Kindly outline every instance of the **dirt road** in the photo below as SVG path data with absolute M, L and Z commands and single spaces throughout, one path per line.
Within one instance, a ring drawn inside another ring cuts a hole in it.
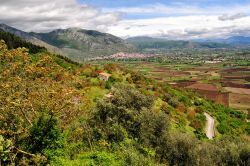
M 206 125 L 206 135 L 209 139 L 213 139 L 214 135 L 214 126 L 215 122 L 214 118 L 209 115 L 210 114 L 205 113 L 204 114 L 206 117 L 207 122 Z

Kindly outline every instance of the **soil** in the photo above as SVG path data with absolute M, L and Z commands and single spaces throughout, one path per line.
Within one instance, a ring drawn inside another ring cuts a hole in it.
M 250 89 L 242 88 L 227 87 L 224 87 L 225 90 L 229 92 L 239 94 L 243 94 L 250 95 Z

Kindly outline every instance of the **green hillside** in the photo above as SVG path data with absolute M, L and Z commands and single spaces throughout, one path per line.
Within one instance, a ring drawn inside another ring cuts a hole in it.
M 2 40 L 0 46 L 0 141 L 0 157 L 2 165 L 118 165 L 208 165 L 248 165 L 250 150 L 248 136 L 250 131 L 244 114 L 200 98 L 189 92 L 172 88 L 167 85 L 159 83 L 136 72 L 127 70 L 116 64 L 103 64 L 95 65 L 91 64 L 81 65 L 73 64 L 58 56 L 45 52 L 30 55 L 25 48 L 8 49 Z M 204 111 L 216 117 L 216 139 L 208 140 L 204 133 L 205 122 Z M 112 75 L 107 82 L 101 81 L 98 77 L 99 72 L 106 72 Z M 105 95 L 112 94 L 110 98 Z

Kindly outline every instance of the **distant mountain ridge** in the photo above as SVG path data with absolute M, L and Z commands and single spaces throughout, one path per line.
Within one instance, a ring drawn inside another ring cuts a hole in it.
M 240 36 L 236 36 L 232 37 L 222 40 L 222 42 L 227 43 L 233 44 L 236 45 L 250 45 L 250 37 Z
M 127 42 L 134 45 L 140 49 L 184 49 L 203 48 L 226 48 L 230 47 L 230 44 L 226 43 L 212 42 L 204 42 L 188 40 L 170 40 L 162 38 L 157 38 L 140 36 L 138 37 L 134 37 L 126 39 Z
M 230 45 L 235 47 L 238 46 L 250 46 L 250 37 L 246 36 L 234 36 L 224 39 L 203 39 L 193 40 L 193 41 L 202 43 L 203 42 L 214 42 L 219 43 L 230 44 Z
M 46 48 L 53 53 L 60 54 L 72 59 L 72 60 L 80 62 L 92 57 L 100 56 L 111 55 L 118 52 L 129 52 L 135 50 L 135 48 L 122 39 L 113 35 L 92 30 L 86 30 L 78 28 L 59 29 L 46 33 L 25 32 L 9 26 L 4 24 L 0 24 L 0 29 L 14 34 L 34 44 L 42 46 Z
M 87 59 L 91 59 L 109 56 L 121 52 L 129 53 L 138 52 L 155 53 L 158 50 L 163 50 L 163 51 L 171 49 L 175 50 L 184 49 L 204 49 L 227 48 L 246 47 L 250 47 L 250 37 L 238 36 L 231 37 L 226 39 L 209 39 L 187 40 L 169 40 L 165 38 L 156 38 L 144 36 L 132 37 L 125 40 L 115 36 L 107 33 L 103 33 L 93 30 L 86 30 L 78 28 L 58 29 L 54 30 L 50 32 L 46 33 L 25 32 L 9 26 L 5 24 L 0 24 L 0 27 L 3 31 L 12 33 L 18 36 L 27 41 L 39 46 L 45 47 L 48 51 L 65 56 L 77 62 L 82 62 Z

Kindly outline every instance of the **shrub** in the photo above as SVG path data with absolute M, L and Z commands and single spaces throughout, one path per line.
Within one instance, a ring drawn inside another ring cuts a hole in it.
M 167 131 L 168 125 L 168 119 L 166 115 L 164 113 L 151 111 L 149 110 L 144 110 L 140 115 L 140 120 L 139 118 L 140 124 L 140 130 L 139 139 L 142 144 L 147 146 L 150 147 L 155 148 L 156 144 L 157 146 L 157 141 L 163 137 Z
M 11 156 L 12 144 L 13 144 L 11 140 L 7 139 L 3 139 L 5 138 L 1 135 L 0 136 L 0 165 L 1 163 L 6 164 L 10 162 L 11 162 Z
M 171 99 L 171 95 L 168 93 L 164 93 L 163 97 L 163 101 L 167 102 Z
M 130 150 L 125 150 L 123 154 L 124 158 L 124 164 L 122 165 L 127 166 L 149 166 L 153 165 L 152 159 L 150 159 L 150 158 L 139 153 L 135 150 L 129 149 Z
M 196 161 L 197 156 L 196 152 L 197 140 L 196 138 L 190 135 L 182 133 L 176 132 L 172 133 L 170 133 L 166 135 L 160 140 L 156 151 L 158 156 L 157 157 L 160 161 L 164 163 L 168 163 L 170 165 L 197 165 L 197 159 Z
M 29 131 L 29 135 L 26 141 L 27 148 L 30 152 L 35 153 L 46 153 L 46 151 L 51 150 L 55 150 L 59 148 L 62 148 L 63 144 L 63 136 L 58 127 L 56 118 L 52 115 L 50 115 L 42 114 L 42 115 L 38 117 L 38 118 L 34 123 L 32 127 L 31 127 Z
M 196 112 L 193 108 L 189 108 L 187 114 L 189 120 L 193 120 L 195 118 Z
M 168 102 L 172 107 L 177 108 L 179 104 L 179 102 L 177 98 L 171 98 Z
M 94 165 L 109 166 L 119 166 L 123 164 L 121 157 L 119 157 L 114 153 L 112 153 L 104 151 L 93 151 L 89 152 L 85 152 L 80 154 L 79 153 L 76 159 L 72 160 L 71 160 L 66 157 L 59 157 L 52 163 L 53 165 L 68 166 L 70 165 L 75 166 L 80 166 L 84 165 L 88 166 L 91 165 L 96 166 Z
M 231 133 L 231 130 L 228 125 L 225 121 L 223 121 L 217 126 L 218 132 L 220 132 L 222 134 L 227 134 Z
M 181 96 L 180 98 L 179 96 L 179 101 L 184 103 L 185 105 L 189 105 L 190 103 L 190 99 L 189 99 L 185 96 Z
M 162 111 L 167 114 L 169 114 L 173 111 L 173 107 L 169 106 L 167 103 L 163 103 L 161 106 L 161 111 Z

